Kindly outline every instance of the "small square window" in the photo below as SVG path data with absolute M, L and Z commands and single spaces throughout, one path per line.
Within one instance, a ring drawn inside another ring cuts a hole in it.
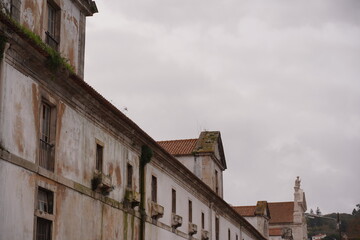
M 39 187 L 38 192 L 38 209 L 43 212 L 45 212 L 49 214 L 53 214 L 53 206 L 54 196 L 53 192 L 50 191 Z

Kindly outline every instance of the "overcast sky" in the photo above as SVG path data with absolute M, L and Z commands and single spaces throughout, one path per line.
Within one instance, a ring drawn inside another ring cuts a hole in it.
M 308 209 L 319 207 L 323 213 L 338 212 L 350 213 L 360 199 L 360 1 L 341 0 L 271 0 L 248 0 L 96 0 L 99 13 L 87 19 L 85 80 L 156 140 L 197 138 L 202 130 L 216 130 L 221 131 L 228 169 L 224 172 L 224 199 L 232 205 L 255 205 L 258 200 L 277 201 L 293 201 L 294 181 L 297 175 L 302 179 L 301 186 L 306 193 Z

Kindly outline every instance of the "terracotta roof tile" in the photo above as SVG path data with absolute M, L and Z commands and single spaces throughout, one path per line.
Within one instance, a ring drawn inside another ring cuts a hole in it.
M 256 206 L 235 206 L 237 207 L 233 207 L 236 212 L 240 214 L 240 215 L 244 217 L 255 216 L 255 212 Z
M 199 139 L 182 139 L 184 140 L 180 140 L 160 141 L 156 142 L 163 148 L 171 154 L 174 155 L 191 155 L 193 152 L 195 147 L 198 140 Z
M 280 228 L 275 228 L 271 229 L 270 227 L 269 231 L 269 235 L 272 236 L 282 236 L 282 229 Z
M 268 203 L 271 219 L 270 220 L 270 224 L 281 223 L 291 223 L 293 222 L 294 202 L 274 202 L 272 203 Z

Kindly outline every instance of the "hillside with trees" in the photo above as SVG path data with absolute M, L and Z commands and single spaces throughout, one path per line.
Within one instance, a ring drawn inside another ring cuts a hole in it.
M 332 240 L 334 239 L 339 240 L 339 231 L 337 227 L 338 218 L 337 213 L 333 213 L 324 215 L 321 215 L 320 209 L 318 208 L 315 214 L 311 209 L 310 214 L 307 214 L 308 234 L 309 238 L 315 235 L 320 234 L 326 234 L 325 240 Z M 339 214 L 339 218 L 341 223 L 340 226 L 340 231 L 342 234 L 342 239 L 346 239 L 346 236 L 350 240 L 360 240 L 360 204 L 357 204 L 355 209 L 353 210 L 352 214 L 343 213 Z

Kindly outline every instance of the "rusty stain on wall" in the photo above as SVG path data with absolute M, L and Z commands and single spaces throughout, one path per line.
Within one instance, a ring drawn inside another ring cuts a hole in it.
M 41 17 L 38 13 L 43 11 L 38 11 L 41 9 L 38 4 L 40 2 L 38 1 L 28 0 L 24 2 L 24 11 L 23 15 L 24 23 L 23 23 L 27 28 L 32 30 L 33 31 L 37 34 L 40 35 L 42 27 L 42 26 L 37 23 L 41 23 Z
M 32 83 L 32 108 L 34 120 L 35 127 L 34 125 L 36 137 L 36 139 L 40 139 L 39 135 L 40 131 L 39 129 L 40 125 L 40 121 L 39 108 L 40 105 L 39 100 L 39 92 L 36 84 L 34 83 Z M 38 151 L 35 151 L 35 159 L 38 159 Z
M 66 106 L 63 102 L 59 102 L 58 104 L 57 113 L 57 125 L 56 138 L 56 142 L 59 142 L 61 132 L 62 124 L 62 120 L 64 112 L 66 108 Z
M 117 179 L 117 185 L 121 185 L 121 171 L 119 166 L 116 166 L 115 171 L 116 181 Z
M 63 115 L 66 107 L 64 103 L 60 102 L 58 103 L 57 112 L 57 117 L 56 122 L 57 126 L 56 131 L 56 143 L 59 143 L 60 135 L 61 134 L 62 122 Z M 56 171 L 57 169 L 57 173 L 61 175 L 63 171 L 61 164 L 57 164 Z M 59 161 L 56 161 L 56 163 L 59 163 Z
M 111 176 L 114 170 L 113 168 L 113 164 L 111 163 L 109 163 L 109 169 L 108 167 L 109 171 L 108 169 L 108 174 Z
M 62 185 L 58 184 L 57 185 L 57 189 L 55 201 L 56 201 L 56 205 L 55 210 L 56 208 L 56 213 L 57 213 L 61 212 L 62 206 L 62 204 L 65 200 L 67 194 L 66 193 L 66 187 Z M 59 227 L 60 222 L 58 220 L 59 214 L 55 214 L 55 221 L 54 221 L 56 225 L 54 228 L 54 236 L 56 236 L 58 235 Z M 56 240 L 56 237 L 55 238 Z
M 21 117 L 21 110 L 22 108 L 21 103 L 16 103 L 15 105 L 16 115 L 13 136 L 15 143 L 17 146 L 20 153 L 23 153 L 24 149 L 24 147 L 23 124 Z

